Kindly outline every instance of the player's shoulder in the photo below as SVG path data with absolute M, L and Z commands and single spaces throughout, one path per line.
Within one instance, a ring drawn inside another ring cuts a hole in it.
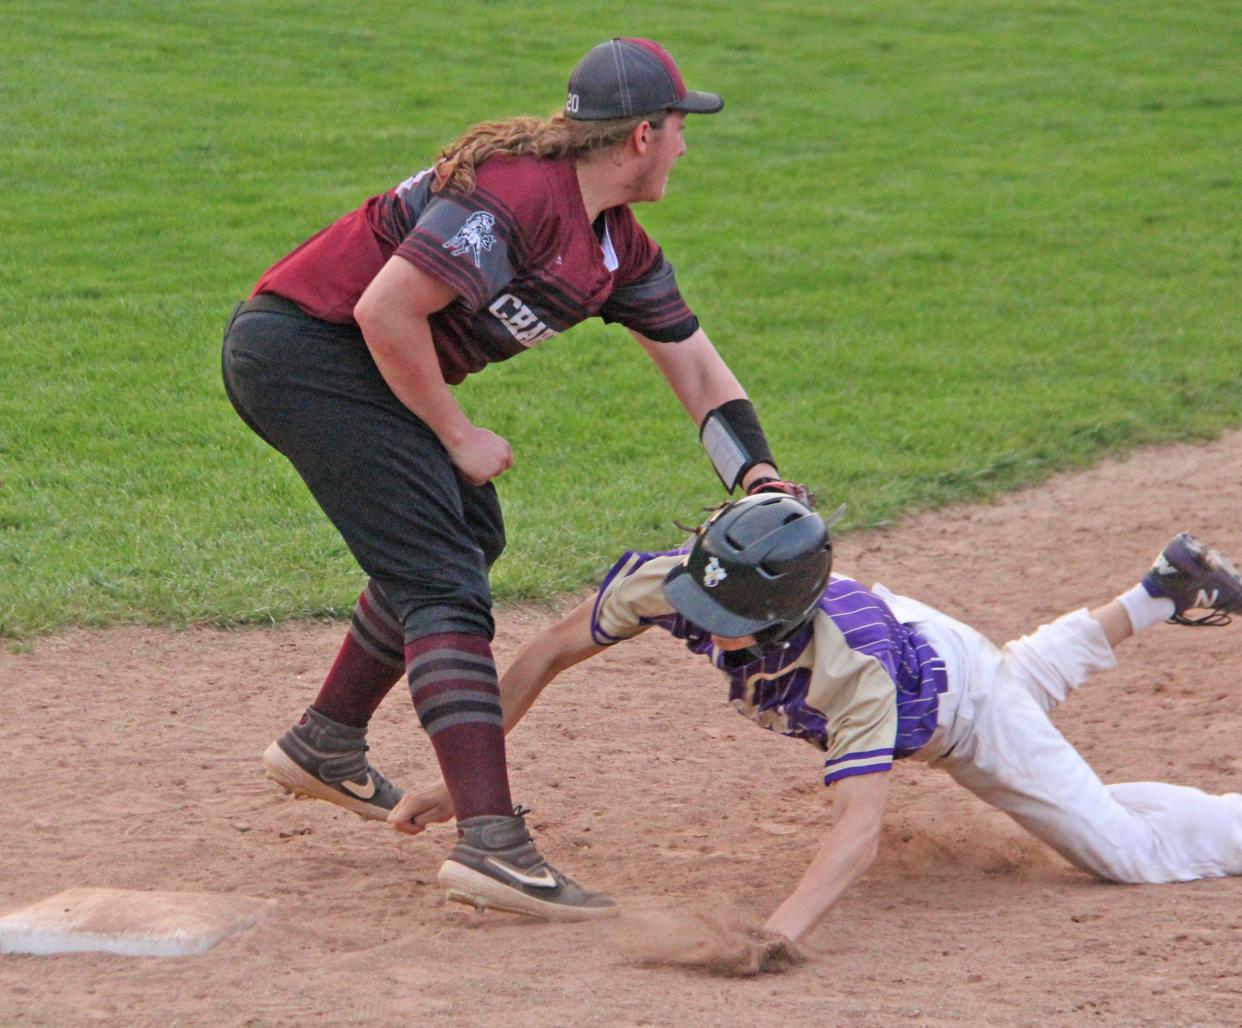
M 611 567 L 601 583 L 598 592 L 603 602 L 619 601 L 637 604 L 647 616 L 659 609 L 673 610 L 663 593 L 663 583 L 670 571 L 685 561 L 685 554 L 681 551 L 661 552 L 627 551 Z
M 475 192 L 482 198 L 501 205 L 515 216 L 531 217 L 544 216 L 565 206 L 565 172 L 572 174 L 572 167 L 562 160 L 500 154 L 490 157 L 477 167 Z
M 610 645 L 635 635 L 651 625 L 675 618 L 674 609 L 663 593 L 662 584 L 669 570 L 685 558 L 682 553 L 653 553 L 627 550 L 614 564 L 600 585 L 592 617 L 592 636 L 597 645 Z
M 858 580 L 852 577 L 833 571 L 830 576 L 829 582 L 824 591 L 823 599 L 826 600 L 842 598 L 854 593 L 865 593 L 870 592 Z
M 686 560 L 686 552 L 683 548 L 675 551 L 652 552 L 644 551 L 626 551 L 617 559 L 601 584 L 601 590 L 606 589 L 610 584 L 621 581 L 639 579 L 649 582 L 661 583 L 669 571 Z
M 840 629 L 843 618 L 847 618 L 855 612 L 870 606 L 875 597 L 857 580 L 833 571 L 817 605 L 813 619 L 821 625 L 821 629 L 830 626 Z

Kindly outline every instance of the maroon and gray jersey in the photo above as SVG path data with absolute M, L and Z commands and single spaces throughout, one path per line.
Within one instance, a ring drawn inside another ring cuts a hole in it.
M 312 316 L 338 324 L 352 324 L 354 306 L 369 283 L 394 253 L 446 284 L 459 295 L 429 320 L 445 381 L 456 383 L 490 363 L 507 359 L 594 315 L 621 324 L 659 342 L 677 342 L 692 335 L 699 323 L 679 293 L 673 268 L 625 205 L 607 210 L 592 224 L 586 215 L 573 161 L 496 156 L 479 165 L 473 192 L 431 192 L 431 171 L 420 172 L 312 237 L 266 272 L 251 294 L 272 293 L 296 302 Z

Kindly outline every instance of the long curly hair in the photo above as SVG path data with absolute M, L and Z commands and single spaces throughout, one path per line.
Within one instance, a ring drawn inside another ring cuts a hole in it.
M 442 149 L 435 163 L 432 190 L 437 192 L 448 187 L 465 194 L 475 187 L 475 168 L 489 157 L 498 154 L 539 158 L 580 157 L 615 147 L 626 139 L 644 120 L 657 129 L 662 128 L 669 112 L 661 111 L 651 114 L 622 118 L 590 121 L 571 119 L 559 111 L 547 118 L 523 116 L 504 121 L 486 122 L 474 125 L 455 141 Z

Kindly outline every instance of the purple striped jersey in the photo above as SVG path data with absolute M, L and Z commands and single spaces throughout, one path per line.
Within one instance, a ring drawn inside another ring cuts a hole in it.
M 612 645 L 656 625 L 683 641 L 692 652 L 706 656 L 728 679 L 730 704 L 766 729 L 806 741 L 825 752 L 825 785 L 848 776 L 890 770 L 893 761 L 913 754 L 930 740 L 937 725 L 938 696 L 947 686 L 943 660 L 914 626 L 900 622 L 885 601 L 852 579 L 833 575 L 810 622 L 794 634 L 783 648 L 738 666 L 736 656 L 717 650 L 708 633 L 679 615 L 665 599 L 661 586 L 668 571 L 684 559 L 685 550 L 669 553 L 627 552 L 610 570 L 598 592 L 592 616 L 592 636 L 597 645 Z

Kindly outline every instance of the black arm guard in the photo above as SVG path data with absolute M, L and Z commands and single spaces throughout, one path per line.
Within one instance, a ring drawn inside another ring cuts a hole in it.
M 706 450 L 721 481 L 730 493 L 734 491 L 748 470 L 757 464 L 763 463 L 776 464 L 752 403 L 746 399 L 735 399 L 727 402 L 709 412 L 700 427 L 700 441 Z

